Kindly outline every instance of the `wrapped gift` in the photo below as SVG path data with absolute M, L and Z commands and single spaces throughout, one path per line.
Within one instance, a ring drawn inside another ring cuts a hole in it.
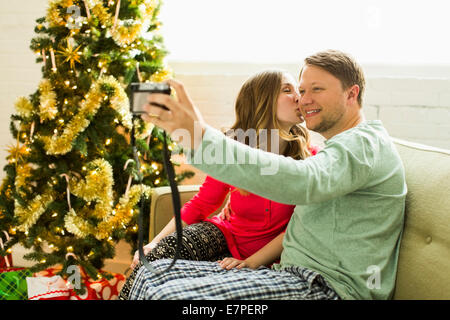
M 32 276 L 32 272 L 27 269 L 19 269 L 21 270 L 1 272 L 0 275 L 0 300 L 28 300 L 27 283 L 26 278 Z
M 12 266 L 13 265 L 12 260 L 12 255 L 10 254 L 6 254 L 8 255 L 2 256 L 0 254 L 0 269 L 3 268 L 8 268 Z M 4 251 L 5 249 L 2 237 L 0 235 L 0 248 Z M 6 231 L 3 231 L 6 237 L 6 242 L 10 240 L 9 235 Z
M 72 291 L 72 286 L 60 276 L 46 277 L 36 277 L 26 277 L 28 292 L 28 300 L 69 300 L 70 295 Z
M 124 275 L 120 274 L 112 273 L 113 278 L 109 280 L 105 278 L 98 280 L 90 279 L 81 267 L 80 274 L 82 278 L 81 281 L 85 286 L 85 290 L 83 294 L 77 294 L 75 290 L 71 289 L 69 300 L 112 300 L 117 299 L 120 291 L 126 280 Z M 36 273 L 35 276 L 40 276 L 51 277 L 56 275 L 61 269 L 61 267 L 57 267 L 53 268 L 50 268 L 40 272 Z
M 113 278 L 109 280 L 105 278 L 98 280 L 94 280 L 89 278 L 83 280 L 88 290 L 87 291 L 88 293 L 86 298 L 86 292 L 83 296 L 76 295 L 74 291 L 73 294 L 70 298 L 72 300 L 91 300 L 89 299 L 98 300 L 113 300 L 117 299 L 121 289 L 125 282 L 125 276 L 121 274 L 112 273 Z
M 8 267 L 6 268 L 0 268 L 0 273 L 15 271 L 23 270 L 25 268 L 19 267 Z

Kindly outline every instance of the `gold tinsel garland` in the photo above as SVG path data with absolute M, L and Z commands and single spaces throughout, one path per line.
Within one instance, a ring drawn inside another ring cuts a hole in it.
M 54 201 L 55 195 L 53 191 L 48 189 L 41 195 L 37 195 L 26 207 L 22 207 L 19 202 L 15 199 L 15 204 L 14 215 L 18 218 L 19 224 L 17 228 L 18 230 L 23 232 L 27 232 L 32 225 L 34 225 L 39 218 L 45 211 L 50 203 Z
M 87 205 L 77 212 L 72 207 L 64 218 L 64 223 L 66 230 L 79 237 L 84 237 L 91 235 L 100 240 L 109 239 L 113 230 L 117 228 L 126 228 L 133 216 L 133 209 L 139 201 L 142 195 L 147 199 L 151 193 L 151 187 L 141 184 L 132 186 L 127 194 L 123 195 L 114 207 L 112 188 L 113 184 L 112 167 L 105 159 L 96 159 L 86 165 L 88 173 L 85 180 L 74 177 L 70 180 L 70 188 L 72 193 L 88 202 L 94 201 L 96 204 L 92 210 Z M 38 195 L 24 207 L 16 200 L 14 214 L 18 218 L 19 224 L 17 228 L 19 231 L 26 232 L 36 223 L 39 218 L 47 209 L 50 204 L 58 198 L 57 194 L 48 187 L 41 195 Z M 17 171 L 16 182 L 16 187 L 24 183 L 28 170 Z M 96 217 L 102 221 L 97 225 L 94 225 L 88 222 L 88 217 Z
M 158 4 L 158 0 L 144 0 L 140 6 L 141 14 L 141 19 L 120 21 L 122 20 L 115 21 L 118 26 L 114 27 L 114 18 L 103 5 L 102 0 L 90 0 L 88 3 L 94 15 L 97 16 L 102 25 L 108 28 L 113 28 L 111 31 L 111 35 L 115 42 L 120 46 L 130 45 L 132 43 L 141 35 L 145 21 L 151 20 L 154 11 Z
M 84 131 L 89 126 L 90 122 L 87 118 L 94 116 L 99 109 L 103 101 L 109 99 L 110 105 L 114 109 L 120 114 L 123 125 L 131 130 L 132 124 L 128 98 L 120 83 L 112 76 L 103 76 L 94 83 L 86 96 L 86 99 L 81 102 L 79 112 L 72 118 L 64 129 L 61 135 L 55 134 L 51 137 L 41 136 L 40 138 L 44 143 L 47 154 L 52 155 L 65 154 L 71 151 L 73 147 L 72 143 L 80 133 Z M 101 90 L 105 86 L 114 89 L 114 95 L 109 97 Z
M 113 183 L 112 168 L 106 160 L 102 159 L 97 159 L 87 165 L 89 171 L 84 182 L 77 179 L 73 179 L 70 184 L 73 189 L 72 193 L 88 202 L 95 201 L 96 204 L 94 208 L 85 207 L 77 212 L 73 208 L 69 211 L 64 220 L 66 229 L 70 232 L 79 237 L 85 237 L 89 235 L 93 235 L 100 240 L 108 238 L 113 230 L 121 227 L 126 228 L 133 215 L 132 211 L 138 202 L 142 194 L 147 198 L 149 197 L 151 188 L 144 185 L 136 185 L 131 188 L 128 194 L 121 197 L 117 205 L 113 208 L 112 189 Z M 86 217 L 95 217 L 102 220 L 97 226 L 93 225 L 87 221 Z
M 102 26 L 106 28 L 113 28 L 111 36 L 117 44 L 121 46 L 128 45 L 135 41 L 141 34 L 145 22 L 151 20 L 153 14 L 155 9 L 158 5 L 158 0 L 143 0 L 139 7 L 141 13 L 139 19 L 122 21 L 120 20 L 116 21 L 117 26 L 113 29 L 114 23 L 114 16 L 108 12 L 108 8 L 105 7 L 102 0 L 90 0 L 85 2 L 89 10 L 93 12 L 91 13 L 98 18 Z M 63 26 L 68 22 L 66 21 L 71 15 L 67 14 L 62 18 L 59 11 L 59 7 L 67 8 L 73 5 L 73 0 L 54 0 L 50 2 L 47 12 L 46 19 L 50 26 L 50 27 Z
M 72 6 L 74 1 L 70 0 L 51 0 L 48 7 L 47 11 L 46 20 L 49 24 L 51 28 L 52 27 L 62 26 L 66 25 L 66 19 L 62 18 L 58 10 L 58 7 L 68 8 Z M 70 17 L 70 14 L 65 15 Z
M 22 96 L 18 98 L 15 103 L 15 108 L 19 115 L 25 118 L 27 118 L 31 116 L 34 108 L 31 102 L 25 97 Z
M 93 201 L 97 202 L 94 209 L 84 208 L 82 211 L 86 214 L 80 214 L 83 216 L 90 216 L 103 219 L 109 214 L 111 205 L 113 201 L 113 192 L 112 188 L 114 183 L 113 176 L 113 170 L 110 164 L 105 159 L 97 159 L 87 164 L 86 168 L 87 172 L 85 179 L 80 179 L 73 177 L 70 183 L 70 189 L 72 194 L 89 202 Z
M 51 84 L 48 79 L 44 79 L 39 83 L 40 99 L 40 103 L 39 108 L 41 123 L 46 120 L 53 120 L 58 112 L 56 99 L 57 97 L 56 93 L 54 92 Z

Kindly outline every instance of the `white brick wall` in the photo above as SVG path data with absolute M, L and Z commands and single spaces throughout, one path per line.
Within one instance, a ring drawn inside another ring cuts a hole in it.
M 450 73 L 448 78 L 368 78 L 367 91 L 364 106 L 364 113 L 368 119 L 381 119 L 391 135 L 396 137 L 442 148 L 450 149 Z
M 392 136 L 442 148 L 450 149 L 450 73 L 449 79 L 423 78 L 374 78 L 368 77 L 366 92 L 363 105 L 363 111 L 367 119 L 381 119 Z M 176 77 L 184 82 L 192 97 L 210 124 L 218 128 L 231 125 L 234 120 L 234 100 L 242 83 L 257 69 L 252 69 L 252 73 L 244 74 L 242 71 L 238 74 L 225 73 L 221 74 L 208 74 L 182 73 L 183 68 L 191 68 L 191 64 L 185 67 L 182 63 L 172 63 L 175 71 L 182 70 L 176 73 Z M 294 74 L 299 72 L 287 64 L 286 69 Z M 316 142 L 321 140 L 317 135 L 313 135 Z M 200 64 L 196 70 L 202 69 Z M 267 66 L 260 66 L 261 70 Z

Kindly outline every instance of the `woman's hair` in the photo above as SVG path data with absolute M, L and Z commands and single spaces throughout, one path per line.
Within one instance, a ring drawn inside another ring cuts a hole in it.
M 289 132 L 283 130 L 277 117 L 277 103 L 281 90 L 283 76 L 286 72 L 282 70 L 267 70 L 256 74 L 249 78 L 242 86 L 236 99 L 235 108 L 236 120 L 228 133 L 238 129 L 245 131 L 249 129 L 255 129 L 258 143 L 260 140 L 260 129 L 278 129 L 280 137 L 288 142 L 282 155 L 291 157 L 295 159 L 305 159 L 311 155 L 309 150 L 310 144 L 310 135 L 306 128 L 298 124 L 293 126 Z M 245 141 L 240 141 L 249 145 L 249 140 L 247 136 Z M 241 190 L 241 194 L 248 193 Z M 235 134 L 232 138 L 237 139 Z

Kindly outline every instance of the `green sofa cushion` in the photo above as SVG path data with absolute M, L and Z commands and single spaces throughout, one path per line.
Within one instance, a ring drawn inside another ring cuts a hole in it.
M 393 299 L 450 299 L 450 152 L 446 150 L 440 150 L 395 139 L 395 144 L 399 152 L 405 167 L 407 188 L 405 226 L 401 246 L 395 294 Z

